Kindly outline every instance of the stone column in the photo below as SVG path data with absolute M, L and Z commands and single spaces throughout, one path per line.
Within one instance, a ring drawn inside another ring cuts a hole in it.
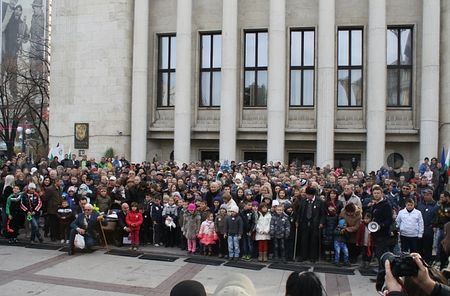
M 316 117 L 317 123 L 317 165 L 321 167 L 328 165 L 334 166 L 334 126 L 336 101 L 335 92 L 335 42 L 336 38 L 335 19 L 335 0 L 319 0 L 319 7 L 318 47 L 318 72 Z
M 445 146 L 446 149 L 450 149 L 450 74 L 450 1 L 442 1 L 441 4 L 442 9 L 441 26 L 441 41 L 440 39 L 441 47 L 441 73 L 440 86 L 441 84 L 440 93 L 440 110 L 439 141 L 440 139 L 439 148 Z
M 237 26 L 238 22 L 238 0 L 225 0 L 223 4 L 222 42 L 222 60 L 221 93 L 220 122 L 220 160 L 236 160 L 236 152 L 237 112 L 238 66 L 237 52 L 238 48 L 238 30 Z
M 269 43 L 268 78 L 268 102 L 267 106 L 268 112 L 267 156 L 267 161 L 280 161 L 284 164 L 285 130 L 286 102 L 286 38 L 285 15 L 285 0 L 270 0 L 270 7 Z
M 176 90 L 175 99 L 174 122 L 174 160 L 180 165 L 183 163 L 189 163 L 190 159 L 191 145 L 191 112 L 192 106 L 191 101 L 191 90 L 192 64 L 191 60 L 192 46 L 192 35 L 192 0 L 177 0 L 177 29 L 176 36 L 177 40 L 176 57 Z
M 147 104 L 148 98 L 147 94 L 148 74 L 148 57 L 149 13 L 149 2 L 146 0 L 135 0 L 134 5 L 134 10 L 133 61 L 132 84 L 131 122 L 131 161 L 136 163 L 146 160 L 147 144 Z
M 420 161 L 427 157 L 438 157 L 439 125 L 439 73 L 440 69 L 439 65 L 440 43 L 440 0 L 423 0 L 422 40 L 421 94 L 420 115 Z
M 386 0 L 371 0 L 369 3 L 368 43 L 367 50 L 368 48 L 367 95 L 367 113 L 366 126 L 367 130 L 366 151 L 366 171 L 378 171 L 385 161 L 386 103 L 386 96 L 387 92 L 386 88 L 387 78 L 386 49 Z

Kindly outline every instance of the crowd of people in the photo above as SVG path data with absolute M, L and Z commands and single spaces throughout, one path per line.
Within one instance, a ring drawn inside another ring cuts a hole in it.
M 435 259 L 445 268 L 450 250 L 449 226 L 450 216 L 450 193 L 445 190 L 448 183 L 448 175 L 436 158 L 424 160 L 416 173 L 413 168 L 398 171 L 383 167 L 378 171 L 366 173 L 357 166 L 354 170 L 326 167 L 322 168 L 293 164 L 246 162 L 195 162 L 178 166 L 171 162 L 157 162 L 130 163 L 124 157 L 109 159 L 103 157 L 98 161 L 84 157 L 78 160 L 75 155 L 68 155 L 63 159 L 41 160 L 35 164 L 22 155 L 5 161 L 2 167 L 2 235 L 15 244 L 20 229 L 24 228 L 30 242 L 43 242 L 45 238 L 69 245 L 70 255 L 75 251 L 74 241 L 77 234 L 83 236 L 88 247 L 98 243 L 98 239 L 109 241 L 119 246 L 131 242 L 131 249 L 136 250 L 141 246 L 151 244 L 156 247 L 176 247 L 193 254 L 223 257 L 230 260 L 287 261 L 295 260 L 315 262 L 321 258 L 339 266 L 355 264 L 359 259 L 362 268 L 369 268 L 373 256 L 377 258 L 385 252 L 419 252 L 428 263 Z M 109 230 L 104 238 L 99 234 L 100 224 Z

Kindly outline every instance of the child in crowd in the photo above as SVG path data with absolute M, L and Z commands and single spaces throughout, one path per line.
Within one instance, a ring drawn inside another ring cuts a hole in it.
M 243 242 L 242 241 L 243 249 L 243 253 L 242 260 L 250 261 L 252 257 L 253 251 L 254 240 L 253 239 L 253 233 L 256 227 L 256 215 L 252 209 L 252 205 L 251 201 L 245 200 L 243 209 L 241 213 L 241 217 L 243 221 L 243 238 L 242 236 Z
M 111 206 L 111 199 L 109 195 L 107 195 L 107 189 L 106 187 L 102 187 L 99 191 L 99 194 L 96 199 L 96 205 L 99 209 L 99 212 L 107 214 Z
M 213 214 L 215 215 L 213 216 L 216 216 L 220 209 L 221 201 L 222 200 L 218 197 L 217 197 L 215 198 L 214 199 L 213 204 L 213 208 L 211 209 Z
M 218 239 L 218 237 L 215 230 L 214 220 L 214 216 L 211 212 L 207 219 L 201 223 L 200 231 L 199 232 L 198 237 L 203 247 L 203 255 L 206 255 L 211 256 L 212 254 L 212 246 L 215 245 L 215 244 Z
M 368 212 L 364 214 L 363 223 L 361 223 L 357 232 L 356 241 L 356 245 L 362 248 L 362 258 L 361 269 L 368 269 L 372 258 L 372 241 L 371 234 L 369 230 L 368 225 L 372 219 L 372 214 Z
M 219 239 L 219 258 L 225 257 L 228 258 L 228 255 L 226 255 L 227 251 L 227 241 L 224 235 L 225 235 L 225 225 L 227 214 L 227 208 L 225 204 L 221 204 L 219 212 L 217 215 L 215 219 L 215 229 Z
M 280 205 L 284 206 L 290 204 L 290 202 L 288 198 L 287 197 L 286 191 L 284 189 L 280 189 L 278 193 L 278 197 L 277 200 Z
M 294 253 L 293 254 L 294 249 L 295 235 L 297 230 L 296 227 L 296 216 L 294 215 L 293 208 L 291 205 L 287 205 L 284 210 L 288 218 L 290 225 L 290 230 L 289 235 L 286 239 L 285 243 L 286 251 L 286 259 L 290 261 L 294 259 L 293 257 Z
M 138 209 L 138 205 L 136 202 L 132 202 L 131 205 L 131 209 L 128 213 L 126 217 L 126 222 L 128 226 L 130 229 L 130 238 L 132 246 L 131 249 L 136 251 L 138 249 L 139 245 L 139 234 L 141 225 L 143 222 L 143 218 L 142 214 Z
M 159 247 L 161 243 L 161 239 L 163 228 L 163 218 L 162 216 L 163 208 L 161 205 L 161 199 L 158 195 L 158 197 L 155 197 L 154 202 L 151 207 L 151 219 L 153 222 L 153 239 L 154 245 L 155 247 Z
M 188 254 L 195 254 L 196 250 L 196 241 L 200 226 L 201 218 L 199 214 L 197 213 L 195 204 L 190 203 L 187 208 L 187 212 L 184 215 L 184 219 L 182 231 L 187 240 Z
M 241 239 L 243 232 L 243 224 L 242 219 L 239 215 L 239 210 L 237 205 L 233 205 L 230 210 L 231 215 L 227 216 L 225 224 L 225 236 L 228 242 L 228 251 L 230 260 L 239 259 L 240 251 L 239 244 L 239 240 Z
M 169 197 L 167 203 L 164 207 L 162 213 L 163 219 L 165 222 L 165 231 L 166 243 L 166 247 L 174 247 L 176 236 L 175 238 L 176 232 L 176 225 L 178 222 L 178 208 L 174 201 L 174 197 Z
M 17 243 L 17 236 L 19 235 L 19 231 L 21 224 L 23 224 L 24 217 L 23 213 L 20 208 L 20 200 L 21 198 L 20 187 L 16 185 L 13 188 L 13 193 L 7 197 L 5 211 L 7 218 L 5 237 L 9 238 L 9 243 Z
M 346 225 L 345 219 L 341 218 L 338 223 L 335 230 L 334 250 L 335 252 L 335 265 L 338 266 L 342 266 L 340 262 L 340 258 L 341 252 L 343 253 L 344 257 L 344 265 L 346 266 L 350 266 L 349 259 L 349 253 L 348 248 L 346 243 L 347 239 L 347 232 L 345 231 Z
M 151 217 L 151 209 L 153 202 L 152 194 L 148 193 L 145 196 L 145 197 L 142 210 L 143 212 L 143 223 L 141 226 L 140 238 L 141 244 L 149 244 L 153 242 L 153 229 Z
M 59 231 L 61 239 L 61 243 L 69 243 L 69 237 L 70 225 L 72 221 L 73 221 L 75 217 L 73 213 L 73 210 L 71 209 L 67 200 L 62 200 L 61 206 L 58 209 L 56 214 L 59 222 Z
M 274 250 L 274 259 L 277 261 L 280 255 L 283 262 L 287 261 L 286 260 L 285 245 L 285 240 L 289 237 L 290 231 L 290 225 L 289 221 L 288 216 L 284 213 L 282 205 L 278 205 L 274 214 L 272 215 L 270 225 L 270 235 L 273 242 Z
M 270 229 L 271 215 L 268 211 L 268 207 L 266 203 L 262 202 L 259 206 L 259 210 L 256 225 L 256 233 L 255 240 L 258 241 L 258 250 L 259 252 L 258 261 L 267 262 L 268 245 L 270 238 Z
M 186 250 L 187 245 L 187 241 L 182 231 L 184 223 L 184 217 L 187 211 L 188 204 L 186 201 L 180 200 L 178 204 L 178 224 L 177 231 L 178 241 L 178 245 L 182 251 Z
M 405 203 L 406 207 L 399 211 L 398 215 L 396 218 L 396 222 L 400 231 L 401 251 L 406 252 L 414 253 L 418 251 L 418 244 L 423 235 L 424 229 L 424 224 L 422 214 L 419 210 L 415 209 L 415 203 L 412 198 L 408 198 Z

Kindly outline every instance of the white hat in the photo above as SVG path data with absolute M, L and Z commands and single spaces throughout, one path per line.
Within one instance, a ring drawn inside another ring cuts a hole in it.
M 30 174 L 34 174 L 38 169 L 36 167 L 32 167 L 34 168 L 31 168 L 30 172 L 32 173 Z
M 214 292 L 214 296 L 234 295 L 241 296 L 256 296 L 256 290 L 251 280 L 246 276 L 242 274 L 238 273 L 233 273 L 223 279 L 219 284 Z
M 114 176 L 110 176 L 109 179 L 111 181 L 115 181 L 118 179 Z
M 28 185 L 28 189 L 36 189 L 36 185 L 33 183 L 29 183 Z
M 234 205 L 232 207 L 231 205 L 230 211 L 232 212 L 239 213 L 239 209 L 238 206 Z
M 272 202 L 272 206 L 276 206 L 280 205 L 279 201 L 277 200 L 273 200 Z

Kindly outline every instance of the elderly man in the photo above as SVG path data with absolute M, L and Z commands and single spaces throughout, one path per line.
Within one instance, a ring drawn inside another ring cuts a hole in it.
M 115 237 L 116 242 L 116 246 L 120 247 L 123 246 L 123 238 L 128 236 L 130 232 L 130 228 L 127 226 L 126 221 L 126 217 L 129 211 L 129 204 L 124 202 L 121 206 L 121 211 L 118 212 L 118 220 L 116 232 Z
M 343 193 L 339 196 L 338 200 L 342 202 L 344 207 L 348 204 L 351 203 L 352 203 L 360 209 L 362 209 L 362 205 L 361 200 L 358 196 L 354 194 L 354 188 L 353 184 L 347 184 L 344 186 L 344 190 Z
M 97 229 L 100 222 L 106 226 L 107 223 L 102 216 L 98 214 L 93 212 L 93 206 L 89 203 L 84 206 L 84 212 L 79 215 L 71 224 L 70 239 L 68 254 L 73 256 L 74 252 L 74 242 L 76 234 L 80 234 L 84 237 L 85 243 L 86 248 L 88 249 L 98 243 L 97 237 L 98 237 Z

